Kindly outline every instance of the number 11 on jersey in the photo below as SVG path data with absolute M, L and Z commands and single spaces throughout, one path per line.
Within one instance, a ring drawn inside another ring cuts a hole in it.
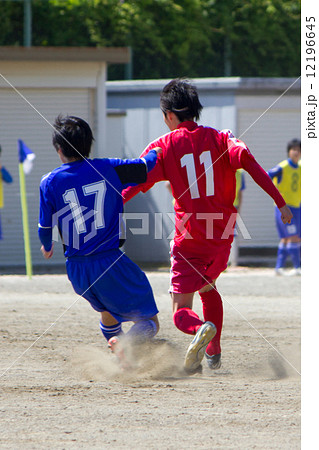
M 181 166 L 186 168 L 187 176 L 191 198 L 195 199 L 200 197 L 197 180 L 195 166 L 194 157 L 195 156 L 191 153 L 184 155 L 181 159 Z M 214 180 L 213 165 L 210 151 L 203 151 L 200 156 L 200 163 L 204 165 L 206 181 L 206 196 L 214 196 Z M 203 176 L 204 174 L 200 175 Z

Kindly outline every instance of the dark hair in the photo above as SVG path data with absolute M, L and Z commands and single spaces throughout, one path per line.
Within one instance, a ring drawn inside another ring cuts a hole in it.
M 297 139 L 292 139 L 294 140 L 289 141 L 287 145 L 287 153 L 289 153 L 289 152 L 292 148 L 299 147 L 301 152 L 301 141 Z
M 164 114 L 168 111 L 174 112 L 180 121 L 182 122 L 186 120 L 199 120 L 201 111 L 203 107 L 199 100 L 196 87 L 187 79 L 177 78 L 169 82 L 162 90 L 160 98 L 160 106 Z
M 56 150 L 61 149 L 65 157 L 79 159 L 88 157 L 90 153 L 92 142 L 94 139 L 90 126 L 82 119 L 74 116 L 64 116 L 60 115 L 55 119 L 54 127 L 55 131 L 53 132 L 52 143 Z

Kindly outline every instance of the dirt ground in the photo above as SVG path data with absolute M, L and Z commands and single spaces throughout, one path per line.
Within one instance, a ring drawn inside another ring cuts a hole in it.
M 276 277 L 271 269 L 234 268 L 221 275 L 218 286 L 224 302 L 224 328 L 222 338 L 222 369 L 212 372 L 204 362 L 202 375 L 186 376 L 182 371 L 183 356 L 192 337 L 179 332 L 172 324 L 170 299 L 167 291 L 169 275 L 166 270 L 147 273 L 154 290 L 160 312 L 161 329 L 153 344 L 138 350 L 134 356 L 134 369 L 126 373 L 120 372 L 114 356 L 109 353 L 99 327 L 99 315 L 82 299 L 74 293 L 65 275 L 38 275 L 29 280 L 24 275 L 0 276 L 0 327 L 1 331 L 0 404 L 0 448 L 7 449 L 270 449 L 300 449 L 300 277 Z M 201 315 L 200 300 L 196 296 L 194 309 Z

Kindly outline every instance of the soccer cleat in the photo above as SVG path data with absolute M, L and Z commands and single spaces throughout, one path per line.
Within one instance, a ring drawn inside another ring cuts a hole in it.
M 300 267 L 298 268 L 294 268 L 287 274 L 290 276 L 301 276 L 301 269 Z
M 194 338 L 190 344 L 187 350 L 184 362 L 184 370 L 189 373 L 193 373 L 200 365 L 205 353 L 206 348 L 209 343 L 215 335 L 217 331 L 215 325 L 211 322 L 205 322 L 198 330 Z
M 209 355 L 206 353 L 205 352 L 205 356 L 207 360 L 208 367 L 213 370 L 219 369 L 221 366 L 221 353 L 214 355 Z
M 125 370 L 130 368 L 131 367 L 127 360 L 126 359 L 124 350 L 117 336 L 114 336 L 108 340 L 108 348 L 110 348 L 111 352 L 116 355 L 117 358 L 120 366 L 122 370 Z

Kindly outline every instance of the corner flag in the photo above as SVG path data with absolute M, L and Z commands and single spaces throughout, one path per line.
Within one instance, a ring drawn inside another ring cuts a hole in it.
M 27 146 L 23 141 L 19 139 L 18 141 L 19 151 L 19 162 L 23 164 L 23 169 L 25 174 L 29 174 L 31 172 L 33 165 L 33 160 L 34 160 L 36 156 Z
M 29 174 L 31 172 L 35 155 L 24 143 L 23 141 L 19 139 L 18 142 L 19 171 L 20 189 L 20 195 L 22 214 L 25 253 L 26 273 L 31 280 L 32 276 L 32 266 L 30 245 L 28 217 L 27 202 L 25 182 L 25 174 Z

